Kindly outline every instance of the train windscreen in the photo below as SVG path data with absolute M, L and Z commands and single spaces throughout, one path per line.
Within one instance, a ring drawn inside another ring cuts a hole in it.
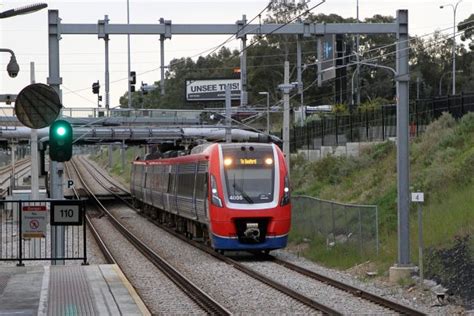
M 268 146 L 263 147 L 257 146 L 241 146 L 237 147 L 223 147 L 224 169 L 228 198 L 229 202 L 241 204 L 268 203 L 273 201 L 274 197 L 274 186 L 275 172 L 273 152 L 272 147 Z

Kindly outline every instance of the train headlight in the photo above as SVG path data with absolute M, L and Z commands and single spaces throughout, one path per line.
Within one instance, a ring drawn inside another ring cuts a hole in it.
M 233 161 L 232 162 L 232 158 L 225 158 L 224 160 L 224 164 L 225 166 L 229 166 L 231 165 Z
M 265 160 L 265 164 L 270 165 L 274 164 L 273 163 L 273 159 L 271 158 L 266 158 Z
M 283 196 L 281 200 L 280 205 L 282 206 L 286 205 L 290 203 L 290 191 L 289 180 L 288 175 L 285 175 L 284 182 Z
M 211 175 L 210 184 L 211 182 L 211 203 L 216 206 L 221 207 L 223 207 L 222 201 L 219 197 L 218 195 L 217 184 L 216 180 L 214 176 L 215 175 Z

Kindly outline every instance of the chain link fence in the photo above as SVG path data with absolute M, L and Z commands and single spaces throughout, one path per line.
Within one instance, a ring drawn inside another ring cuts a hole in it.
M 375 205 L 364 205 L 346 204 L 323 200 L 317 198 L 305 196 L 292 196 L 292 236 L 297 239 L 302 240 L 325 240 L 326 244 L 328 248 L 344 245 L 358 249 L 359 255 L 363 257 L 375 253 L 377 256 L 379 252 L 379 240 L 378 207 Z

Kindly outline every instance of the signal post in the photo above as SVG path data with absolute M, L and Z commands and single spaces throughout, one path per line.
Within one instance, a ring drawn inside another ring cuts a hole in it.
M 72 147 L 73 131 L 69 122 L 62 120 L 57 120 L 50 126 L 49 133 L 49 153 L 50 157 L 51 191 L 51 197 L 54 199 L 63 199 L 63 162 L 71 160 L 72 154 Z M 52 257 L 64 257 L 65 251 L 65 237 L 64 239 L 65 230 L 65 226 L 52 226 L 52 236 L 51 240 L 52 244 Z M 52 260 L 52 265 L 64 264 L 64 260 Z

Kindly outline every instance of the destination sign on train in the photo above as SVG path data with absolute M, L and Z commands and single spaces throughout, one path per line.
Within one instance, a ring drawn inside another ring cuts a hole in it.
M 257 163 L 257 159 L 252 159 L 244 158 L 246 159 L 241 158 L 240 160 L 240 164 L 247 165 L 256 165 Z
M 211 79 L 207 80 L 186 80 L 186 101 L 225 101 L 225 92 L 227 87 L 229 87 L 231 91 L 231 99 L 236 100 L 240 99 L 240 79 Z

